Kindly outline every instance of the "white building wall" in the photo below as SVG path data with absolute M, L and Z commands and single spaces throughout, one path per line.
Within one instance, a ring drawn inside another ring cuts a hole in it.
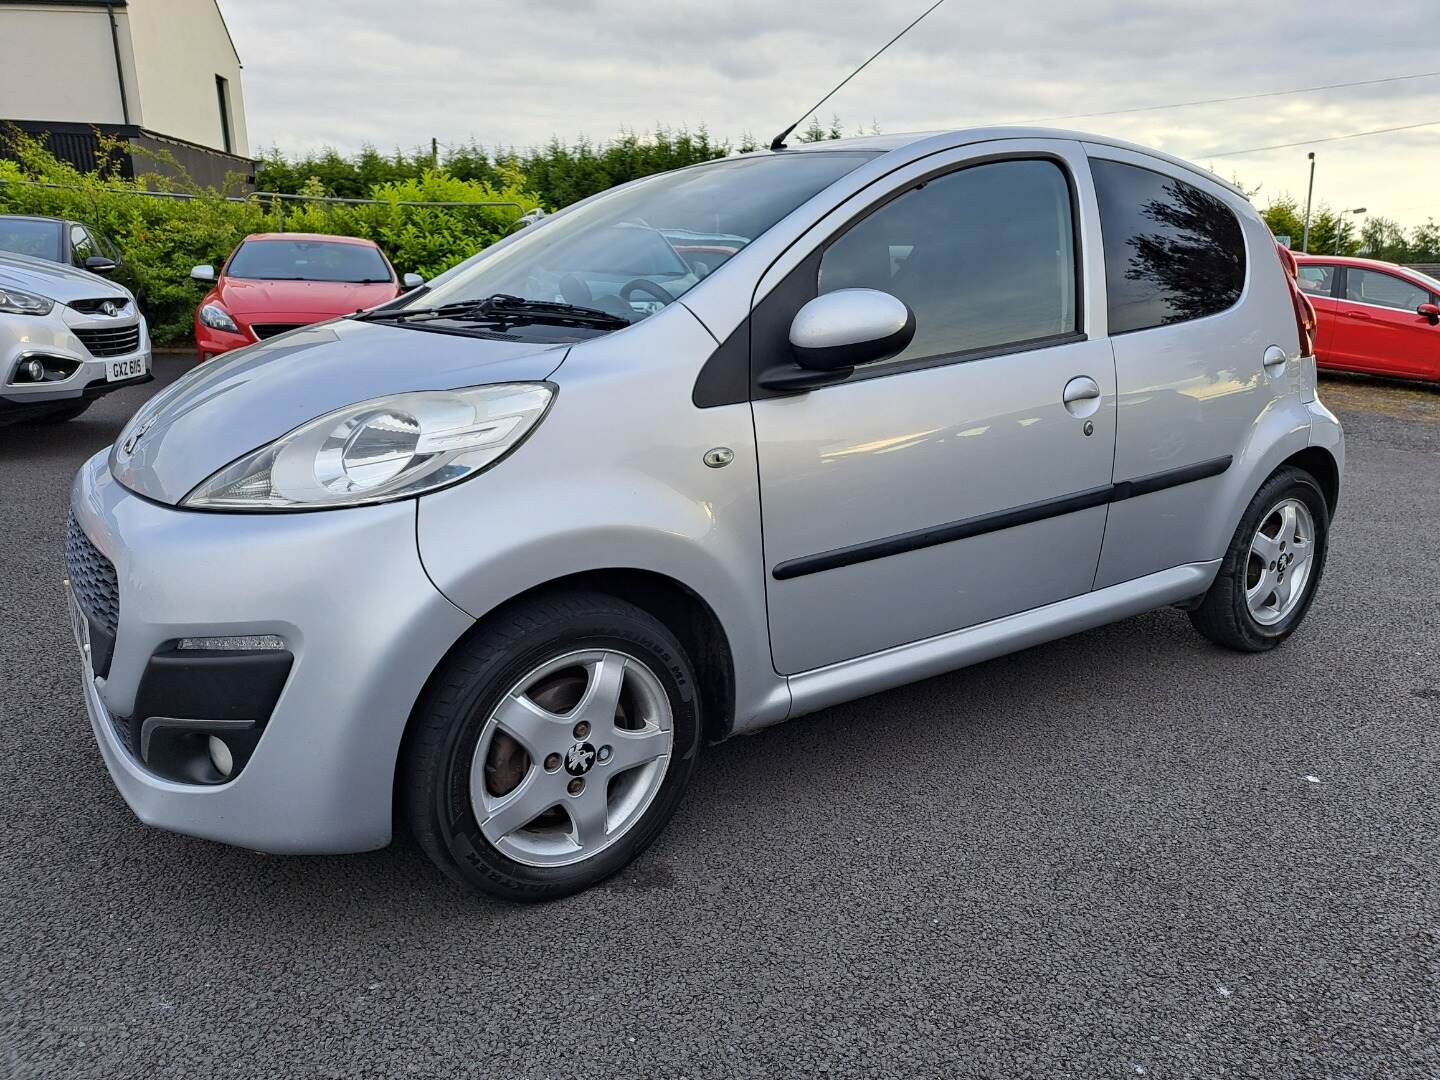
M 91 6 L 15 5 L 0 5 L 0 117 L 13 120 L 117 124 L 125 123 L 109 18 L 105 9 Z M 125 9 L 116 9 L 121 57 L 126 73 L 130 124 L 144 124 L 137 90 Z
M 244 157 L 249 154 L 240 66 L 215 0 L 129 0 L 125 11 L 133 38 L 134 60 L 146 129 L 218 150 L 225 150 L 215 76 L 225 77 L 229 85 L 231 152 Z

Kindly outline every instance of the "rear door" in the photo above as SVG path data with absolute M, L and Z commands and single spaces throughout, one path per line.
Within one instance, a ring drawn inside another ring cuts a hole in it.
M 1337 301 L 1334 335 L 1334 351 L 1345 367 L 1407 377 L 1440 378 L 1440 330 L 1416 310 L 1420 305 L 1435 302 L 1435 297 L 1426 289 L 1395 274 L 1352 266 L 1344 269 L 1342 297 Z
M 911 347 L 891 360 L 857 369 L 847 381 L 787 397 L 757 390 L 753 406 L 758 451 L 771 640 L 776 670 L 788 674 L 828 665 L 1085 593 L 1090 589 L 1104 528 L 1114 442 L 1113 362 L 1107 341 L 1087 338 L 1080 252 L 1096 241 L 1093 201 L 1078 144 L 1028 140 L 949 152 L 902 169 L 880 190 L 859 195 L 815 227 L 808 250 L 796 250 L 762 281 L 752 323 L 752 365 L 755 371 L 790 360 L 787 331 L 797 309 L 820 292 L 862 286 L 899 296 L 915 313 L 917 332 Z M 1065 397 L 1081 381 L 1093 394 Z
M 1220 554 L 1207 548 L 1223 487 L 1222 477 L 1245 447 L 1252 425 L 1282 396 L 1301 393 L 1305 386 L 1290 288 L 1270 231 L 1241 196 L 1200 175 L 1127 150 L 1097 145 L 1090 149 L 1104 242 L 1108 324 L 1116 360 L 1118 413 L 1114 479 L 1117 487 L 1137 494 L 1111 504 L 1096 587 L 1103 587 L 1189 563 L 1214 559 Z M 1281 355 L 1280 363 L 1265 364 L 1272 347 Z

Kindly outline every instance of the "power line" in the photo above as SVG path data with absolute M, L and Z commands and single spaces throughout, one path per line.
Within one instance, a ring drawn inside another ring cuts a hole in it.
M 1429 121 L 1413 124 L 1356 132 L 1333 136 L 1238 150 L 1210 152 L 1195 155 L 1199 158 L 1209 158 L 1238 156 L 1275 150 L 1292 148 L 1390 133 L 1440 125 L 1440 121 Z
M 1165 104 L 1126 108 L 1096 112 L 1050 116 L 1014 122 L 1018 124 L 1026 124 L 1071 119 L 1110 116 L 1260 99 L 1308 93 L 1334 89 L 1376 85 L 1430 78 L 1440 76 L 1440 71 L 1347 82 L 1340 82 L 1314 86 Z

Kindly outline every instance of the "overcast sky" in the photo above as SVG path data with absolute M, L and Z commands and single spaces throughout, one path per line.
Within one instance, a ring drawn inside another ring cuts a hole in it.
M 440 142 L 527 146 L 585 135 L 601 141 L 622 129 L 706 124 L 715 136 L 736 140 L 747 131 L 767 140 L 926 6 L 925 0 L 767 3 L 750 0 L 532 0 L 509 4 L 456 0 L 221 0 L 244 65 L 244 88 L 252 152 L 274 145 L 291 154 L 330 145 L 347 152 L 368 141 L 383 149 Z M 1436 0 L 1310 0 L 1301 6 L 1254 0 L 949 1 L 824 106 L 849 128 L 874 124 L 889 133 L 1088 113 L 1440 70 Z M 1227 158 L 1218 153 L 1440 119 L 1440 77 L 1243 102 L 1057 121 L 1055 125 L 1111 134 L 1180 154 L 1255 188 L 1260 205 L 1282 191 L 1304 198 L 1307 149 L 1317 153 L 1316 203 L 1369 209 L 1409 224 L 1440 216 L 1440 127 Z

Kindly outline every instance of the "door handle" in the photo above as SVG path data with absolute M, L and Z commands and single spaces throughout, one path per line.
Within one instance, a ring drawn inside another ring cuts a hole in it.
M 1367 313 L 1356 311 L 1346 311 L 1344 313 L 1345 317 L 1360 320 L 1371 320 L 1372 317 Z
M 1263 356 L 1263 366 L 1268 370 L 1276 369 L 1285 365 L 1290 358 L 1284 349 L 1275 345 L 1268 347 Z
M 1070 413 L 1078 418 L 1090 417 L 1099 409 L 1101 390 L 1095 380 L 1087 376 L 1078 376 L 1068 381 L 1063 390 L 1062 397 L 1064 406 Z

